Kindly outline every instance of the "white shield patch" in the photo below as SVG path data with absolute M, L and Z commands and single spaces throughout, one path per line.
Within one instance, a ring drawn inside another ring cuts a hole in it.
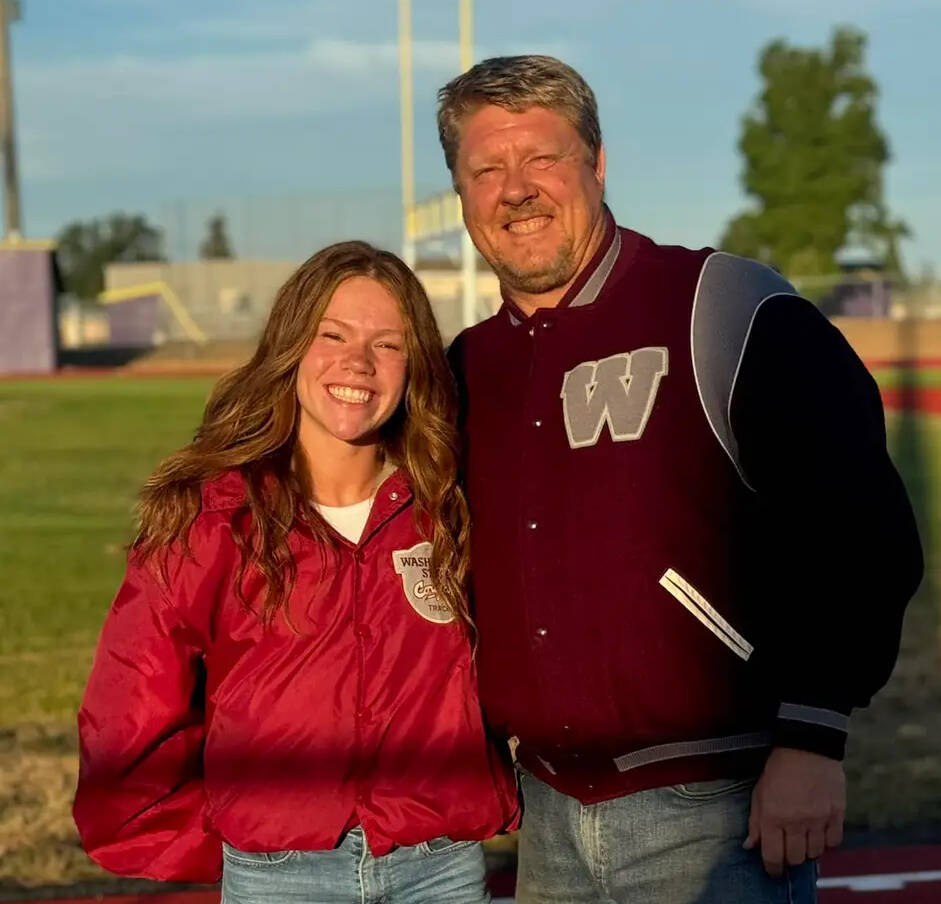
M 432 545 L 428 541 L 417 544 L 408 550 L 396 550 L 392 554 L 395 571 L 402 579 L 405 595 L 413 609 L 426 620 L 438 623 L 447 623 L 453 621 L 454 617 L 449 608 L 439 597 L 430 579 Z

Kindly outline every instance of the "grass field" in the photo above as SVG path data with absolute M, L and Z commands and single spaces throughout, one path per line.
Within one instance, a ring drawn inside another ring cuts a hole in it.
M 890 388 L 905 386 L 928 389 L 941 387 L 941 368 L 932 367 L 919 369 L 890 367 L 880 367 L 872 370 L 873 375 L 881 387 Z
M 104 610 L 123 571 L 124 549 L 131 536 L 133 502 L 140 483 L 161 457 L 186 440 L 196 424 L 211 381 L 204 379 L 96 379 L 0 383 L 0 435 L 4 436 L 0 470 L 0 725 L 71 717 Z
M 212 382 L 210 378 L 136 378 L 112 377 L 0 382 L 0 605 L 0 882 L 36 884 L 101 876 L 79 850 L 68 810 L 77 770 L 73 722 L 100 625 L 123 571 L 125 546 L 131 537 L 133 501 L 140 482 L 161 458 L 191 436 Z M 907 617 L 902 659 L 891 682 L 869 710 L 855 717 L 847 767 L 851 783 L 850 821 L 858 825 L 895 826 L 941 819 L 941 674 L 938 662 L 938 589 L 941 585 L 941 558 L 934 557 L 933 571 Z M 927 546 L 932 550 L 941 536 L 941 419 L 907 414 L 888 417 L 896 458 L 918 507 Z M 917 375 L 880 373 L 880 381 L 918 379 L 921 385 L 941 385 L 941 370 L 928 370 Z

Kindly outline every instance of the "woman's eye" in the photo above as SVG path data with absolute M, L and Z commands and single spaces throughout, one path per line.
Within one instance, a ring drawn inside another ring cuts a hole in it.
M 342 341 L 342 336 L 336 333 L 332 332 L 323 332 L 319 335 L 323 338 L 336 341 Z
M 383 343 L 378 343 L 378 347 L 397 351 L 401 351 L 401 347 L 397 344 L 389 342 L 381 342 Z

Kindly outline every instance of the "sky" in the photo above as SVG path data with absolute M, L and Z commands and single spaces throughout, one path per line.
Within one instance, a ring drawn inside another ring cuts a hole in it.
M 122 210 L 143 213 L 166 230 L 167 251 L 174 257 L 192 255 L 214 210 L 226 213 L 237 254 L 301 258 L 329 240 L 361 236 L 394 248 L 400 240 L 400 139 L 396 0 L 22 0 L 23 18 L 11 28 L 15 99 L 25 230 L 30 237 L 53 236 L 65 223 Z M 608 159 L 607 198 L 619 222 L 663 242 L 697 247 L 716 243 L 727 221 L 748 204 L 740 188 L 741 160 L 736 147 L 742 116 L 760 91 L 756 65 L 761 47 L 777 37 L 802 46 L 825 46 L 835 25 L 852 24 L 868 33 L 867 65 L 879 86 L 878 120 L 889 140 L 893 158 L 885 173 L 889 210 L 913 229 L 902 250 L 910 274 L 941 265 L 941 0 L 475 0 L 475 60 L 498 54 L 536 52 L 558 55 L 581 72 L 597 94 Z M 457 0 L 413 0 L 416 189 L 420 198 L 450 187 L 434 124 L 435 90 L 458 71 Z

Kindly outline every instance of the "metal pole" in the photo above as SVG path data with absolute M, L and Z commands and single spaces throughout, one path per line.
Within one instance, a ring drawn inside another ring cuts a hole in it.
M 9 24 L 19 18 L 19 4 L 8 0 L 0 0 L 0 152 L 3 158 L 5 211 L 5 239 L 14 241 L 20 238 L 21 228 L 19 185 L 17 173 L 16 148 L 14 128 L 14 113 L 9 35 Z
M 462 258 L 462 281 L 463 285 L 462 304 L 462 323 L 465 328 L 477 323 L 477 291 L 476 250 L 466 227 L 462 232 L 461 254 Z M 462 71 L 467 71 L 473 64 L 473 15 L 472 0 L 459 0 L 460 65 Z
M 473 64 L 473 0 L 459 0 L 459 24 L 460 46 L 460 63 L 462 72 L 467 71 Z
M 415 245 L 414 135 L 412 69 L 411 22 L 411 0 L 399 0 L 399 43 L 400 89 L 401 153 L 401 169 L 403 224 L 403 259 L 409 267 L 414 268 L 416 259 Z

